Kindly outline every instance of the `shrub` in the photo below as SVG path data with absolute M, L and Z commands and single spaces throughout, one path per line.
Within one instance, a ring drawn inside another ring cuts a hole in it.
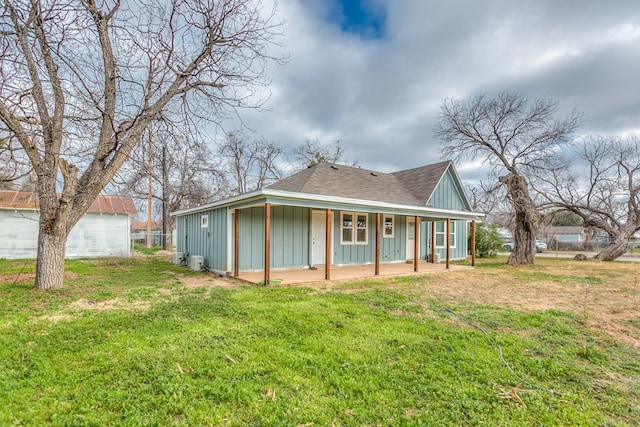
M 503 243 L 497 227 L 495 224 L 487 224 L 479 223 L 476 228 L 476 255 L 482 258 L 491 257 L 495 257 L 501 248 Z

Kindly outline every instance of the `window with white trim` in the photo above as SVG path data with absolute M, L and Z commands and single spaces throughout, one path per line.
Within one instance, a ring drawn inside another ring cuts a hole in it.
M 368 244 L 368 214 L 349 212 L 341 212 L 341 235 L 340 243 L 343 245 L 349 245 L 353 244 L 364 245 Z
M 435 248 L 445 248 L 446 244 L 445 236 L 446 236 L 446 221 L 440 221 L 436 222 L 435 233 Z M 456 248 L 456 221 L 450 221 L 450 248 Z
M 353 231 L 354 227 L 353 220 L 353 213 L 349 212 L 341 212 L 341 244 L 353 244 Z
M 395 229 L 394 224 L 394 215 L 384 215 L 383 218 L 383 237 L 386 238 L 393 238 L 394 236 Z
M 201 228 L 208 228 L 208 222 L 209 216 L 206 214 L 202 215 L 201 216 Z
M 356 244 L 360 244 L 365 245 L 368 243 L 368 214 L 356 214 Z

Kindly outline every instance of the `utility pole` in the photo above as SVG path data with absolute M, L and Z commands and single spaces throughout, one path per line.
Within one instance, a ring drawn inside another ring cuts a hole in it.
M 152 175 L 153 161 L 152 136 L 151 129 L 149 126 L 148 143 L 149 148 L 148 159 L 148 190 L 147 223 L 147 232 L 146 247 L 151 249 L 151 236 L 152 204 Z
M 166 147 L 163 143 L 162 150 L 162 249 L 165 250 L 167 249 L 167 210 L 166 189 L 168 185 L 168 179 L 166 171 Z

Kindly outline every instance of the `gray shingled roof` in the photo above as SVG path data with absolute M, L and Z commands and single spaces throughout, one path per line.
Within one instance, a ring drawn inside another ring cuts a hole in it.
M 323 163 L 319 163 L 271 185 L 266 188 L 278 190 L 357 199 L 411 205 L 425 206 L 427 201 L 441 177 L 450 163 L 449 161 L 389 174 L 353 167 Z

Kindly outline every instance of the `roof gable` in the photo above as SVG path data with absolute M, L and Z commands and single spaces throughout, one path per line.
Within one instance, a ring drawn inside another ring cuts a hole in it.
M 131 196 L 98 196 L 93 202 L 86 213 L 109 214 L 136 214 L 137 210 Z M 33 192 L 15 191 L 0 190 L 0 209 L 39 209 L 39 203 L 37 194 Z
M 445 209 L 464 211 L 472 211 L 470 204 L 467 198 L 462 185 L 453 167 L 447 167 L 428 199 L 426 205 L 431 207 L 435 207 Z

